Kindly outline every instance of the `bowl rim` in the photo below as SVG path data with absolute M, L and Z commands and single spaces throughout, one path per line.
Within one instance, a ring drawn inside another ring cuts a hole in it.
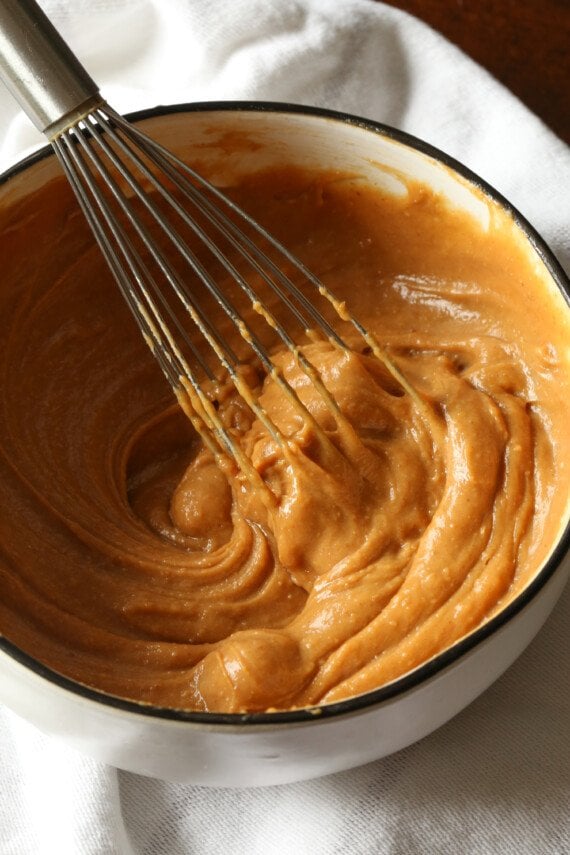
M 531 603 L 558 569 L 570 547 L 570 520 L 550 555 L 531 582 L 503 609 L 479 627 L 447 648 L 395 680 L 376 689 L 333 703 L 272 712 L 231 713 L 205 712 L 162 707 L 109 694 L 63 675 L 45 665 L 0 634 L 0 651 L 41 678 L 85 700 L 119 711 L 158 720 L 207 726 L 225 731 L 239 726 L 272 727 L 307 724 L 365 712 L 407 693 L 430 681 L 496 633 Z M 222 100 L 161 105 L 128 113 L 125 118 L 133 122 L 177 113 L 214 112 L 286 113 L 332 120 L 361 128 L 413 149 L 437 161 L 452 170 L 506 211 L 537 253 L 570 309 L 570 281 L 554 254 L 530 222 L 496 189 L 462 163 L 433 145 L 408 133 L 377 121 L 341 111 L 287 102 L 259 101 L 226 101 Z M 55 155 L 50 145 L 46 144 L 14 164 L 0 175 L 0 186 L 43 159 Z

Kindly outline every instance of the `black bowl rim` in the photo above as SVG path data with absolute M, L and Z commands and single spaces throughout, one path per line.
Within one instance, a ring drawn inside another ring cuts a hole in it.
M 401 677 L 377 689 L 335 703 L 284 711 L 245 713 L 200 712 L 161 707 L 125 699 L 97 690 L 65 676 L 46 666 L 0 635 L 0 650 L 40 677 L 82 698 L 126 713 L 158 719 L 200 725 L 224 730 L 251 725 L 279 727 L 306 724 L 365 712 L 415 689 L 434 678 L 501 629 L 516 615 L 528 606 L 558 569 L 570 547 L 570 520 L 556 546 L 542 568 L 531 582 L 513 601 L 487 622 L 443 651 Z M 551 250 L 533 226 L 509 201 L 483 179 L 459 161 L 427 142 L 408 133 L 376 121 L 344 112 L 293 103 L 265 101 L 208 101 L 184 104 L 162 105 L 130 113 L 126 117 L 134 122 L 176 113 L 209 112 L 246 112 L 303 114 L 356 126 L 412 148 L 438 161 L 455 172 L 506 210 L 534 248 L 570 307 L 570 281 Z M 51 147 L 47 145 L 18 162 L 0 176 L 1 185 L 37 162 L 53 154 Z

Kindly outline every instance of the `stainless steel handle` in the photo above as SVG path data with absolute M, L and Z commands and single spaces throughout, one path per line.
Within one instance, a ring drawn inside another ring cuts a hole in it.
M 0 77 L 38 129 L 50 137 L 55 136 L 69 124 L 87 113 L 90 106 L 101 102 L 97 86 L 44 13 L 34 0 L 0 0 Z

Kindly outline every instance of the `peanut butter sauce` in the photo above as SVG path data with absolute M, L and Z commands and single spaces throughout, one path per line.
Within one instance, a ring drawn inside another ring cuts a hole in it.
M 334 322 L 354 348 L 347 356 L 326 341 L 299 341 L 344 414 L 337 419 L 288 352 L 277 353 L 277 363 L 328 437 L 326 441 L 270 379 L 258 381 L 261 404 L 288 440 L 283 449 L 253 417 L 244 415 L 230 387 L 223 386 L 219 413 L 231 423 L 242 417 L 242 446 L 277 500 L 269 504 L 243 479 L 228 479 L 198 441 L 128 314 L 62 179 L 0 212 L 0 364 L 2 375 L 0 410 L 0 632 L 38 660 L 80 682 L 118 696 L 173 708 L 232 712 L 290 708 L 335 701 L 376 688 L 418 666 L 490 618 L 529 583 L 552 550 L 568 508 L 570 473 L 570 313 L 561 295 L 549 286 L 503 216 L 497 213 L 487 231 L 425 189 L 411 185 L 403 198 L 384 194 L 346 176 L 286 170 L 250 177 L 232 191 L 236 199 L 299 256 L 375 335 L 424 405 L 404 390 L 341 319 Z

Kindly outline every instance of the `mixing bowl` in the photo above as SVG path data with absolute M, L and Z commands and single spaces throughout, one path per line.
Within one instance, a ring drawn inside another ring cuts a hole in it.
M 291 782 L 336 772 L 378 759 L 413 743 L 448 721 L 495 681 L 526 647 L 546 619 L 562 591 L 570 570 L 568 502 L 560 518 L 557 541 L 539 570 L 519 594 L 487 622 L 407 674 L 375 690 L 336 703 L 289 711 L 243 714 L 202 713 L 160 708 L 108 695 L 56 673 L 6 638 L 0 636 L 0 700 L 41 729 L 94 758 L 127 770 L 173 781 L 220 786 L 253 786 Z M 263 103 L 207 103 L 156 109 L 132 116 L 148 133 L 182 154 L 199 152 L 202 166 L 215 162 L 214 180 L 222 184 L 240 174 L 284 163 L 355 172 L 388 191 L 398 192 L 402 180 L 410 178 L 424 183 L 485 228 L 492 217 L 504 216 L 548 288 L 560 291 L 565 312 L 570 311 L 568 281 L 556 260 L 532 227 L 494 190 L 462 166 L 429 145 L 393 129 L 360 118 L 313 108 Z M 59 167 L 47 147 L 14 167 L 1 178 L 0 206 L 12 205 L 35 194 L 58 174 Z M 255 141 L 255 145 L 231 147 L 237 134 Z M 8 513 L 3 525 L 11 525 Z

